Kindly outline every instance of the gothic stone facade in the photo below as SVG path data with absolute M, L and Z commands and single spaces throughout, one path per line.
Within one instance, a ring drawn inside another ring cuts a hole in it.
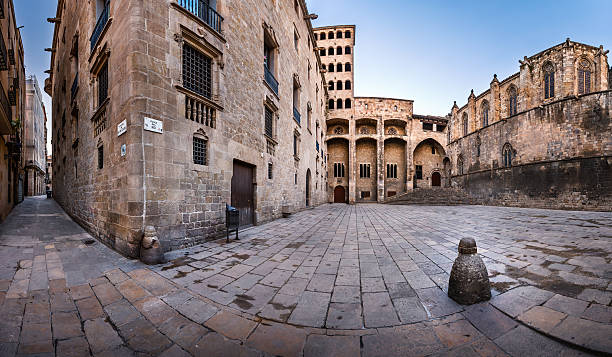
M 35 76 L 29 76 L 26 81 L 26 105 L 24 129 L 25 144 L 24 151 L 25 169 L 24 190 L 24 194 L 28 196 L 41 195 L 45 194 L 46 186 L 46 118 L 42 96 L 37 80 Z
M 153 225 L 166 250 L 186 246 L 225 232 L 225 203 L 239 207 L 243 224 L 257 224 L 306 207 L 326 202 L 324 145 L 326 126 L 325 117 L 326 89 L 308 12 L 304 0 L 214 1 L 206 8 L 196 6 L 199 2 L 179 0 L 125 0 L 95 1 L 59 0 L 55 24 L 50 77 L 44 89 L 53 96 L 53 180 L 54 196 L 67 212 L 106 243 L 128 256 L 137 256 L 144 227 Z
M 568 40 L 563 43 L 520 61 L 520 72 L 500 81 L 494 76 L 490 89 L 479 95 L 470 94 L 467 104 L 461 108 L 453 105 L 448 148 L 452 169 L 452 184 L 465 190 L 483 203 L 573 209 L 612 209 L 612 92 L 609 86 L 607 52 L 601 47 L 595 47 Z
M 354 49 L 356 33 L 354 25 L 339 25 L 315 28 L 315 35 L 329 90 L 327 128 L 328 172 L 328 199 L 332 202 L 383 202 L 388 198 L 411 190 L 416 187 L 428 188 L 448 185 L 448 161 L 444 147 L 448 118 L 413 114 L 413 101 L 388 98 L 354 96 Z

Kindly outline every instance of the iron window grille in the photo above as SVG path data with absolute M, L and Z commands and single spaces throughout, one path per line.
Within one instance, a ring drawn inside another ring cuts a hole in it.
M 207 159 L 207 140 L 201 138 L 193 137 L 193 156 L 194 164 L 202 165 L 206 165 Z
M 108 96 L 108 62 L 106 62 L 101 68 L 97 75 L 98 81 L 98 106 L 102 105 Z
M 104 152 L 103 147 L 104 146 L 99 146 L 98 149 L 98 169 L 103 169 L 104 165 L 103 152 Z
M 266 106 L 265 109 L 265 135 L 266 135 L 271 138 L 273 137 L 273 114 L 271 110 L 271 109 Z
M 212 95 L 212 73 L 211 75 L 212 60 L 188 44 L 184 44 L 183 49 L 183 85 L 185 88 L 210 99 Z

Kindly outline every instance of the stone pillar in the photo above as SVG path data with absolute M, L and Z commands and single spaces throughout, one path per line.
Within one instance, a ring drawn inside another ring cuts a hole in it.
M 476 114 L 476 108 L 475 97 L 473 89 L 472 89 L 470 94 L 468 98 L 468 133 L 475 131 L 478 127 L 477 119 Z
M 494 77 L 490 84 L 490 90 L 491 96 L 489 124 L 491 124 L 500 120 L 501 106 L 499 83 L 496 73 Z
M 352 117 L 349 121 L 349 151 L 348 155 L 349 159 L 348 178 L 348 189 L 349 203 L 353 205 L 356 201 L 356 169 L 355 165 L 356 161 L 356 126 L 355 121 Z
M 384 202 L 385 198 L 385 164 L 384 141 L 384 122 L 382 117 L 378 117 L 377 120 L 377 160 L 377 202 L 380 203 Z
M 568 37 L 562 47 L 562 63 L 555 63 L 555 81 L 559 78 L 559 84 L 555 83 L 555 97 L 565 97 L 577 94 L 576 68 L 575 66 L 576 60 L 574 47 L 569 38 Z
M 597 54 L 596 58 L 597 58 L 595 71 L 597 75 L 595 81 L 595 85 L 592 91 L 600 91 L 607 90 L 609 83 L 608 81 L 609 73 L 607 57 L 609 50 L 604 50 L 603 45 L 600 45 Z

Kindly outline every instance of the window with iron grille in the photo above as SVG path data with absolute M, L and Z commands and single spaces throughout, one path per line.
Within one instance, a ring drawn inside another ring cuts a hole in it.
M 103 152 L 104 152 L 103 147 L 104 146 L 99 146 L 98 149 L 98 169 L 103 169 L 104 165 Z
M 273 113 L 271 109 L 269 107 L 265 106 L 265 135 L 266 135 L 271 138 L 273 137 Z
M 107 99 L 108 95 L 108 62 L 106 62 L 101 68 L 97 75 L 98 85 L 98 107 Z
M 193 156 L 194 164 L 205 165 L 207 164 L 207 140 L 197 137 L 193 137 Z
M 211 98 L 212 92 L 212 79 L 211 70 L 212 60 L 188 44 L 184 44 L 183 49 L 183 86 L 186 88 L 207 98 Z
M 273 165 L 272 163 L 268 163 L 268 179 L 273 179 Z

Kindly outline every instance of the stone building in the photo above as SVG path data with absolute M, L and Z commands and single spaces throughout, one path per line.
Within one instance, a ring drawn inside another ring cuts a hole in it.
M 451 165 L 453 186 L 463 188 L 472 196 L 485 203 L 560 208 L 612 209 L 612 93 L 610 89 L 607 50 L 568 40 L 520 61 L 520 71 L 500 81 L 495 74 L 488 89 L 479 95 L 470 94 L 466 105 L 460 108 L 455 104 L 452 109 L 448 148 Z
M 445 150 L 447 117 L 413 115 L 413 100 L 354 96 L 354 59 L 356 30 L 354 25 L 341 25 L 314 28 L 315 36 L 329 90 L 327 128 L 328 174 L 328 199 L 332 202 L 382 202 L 389 198 L 418 187 L 427 188 L 448 185 L 448 161 Z
M 257 224 L 327 201 L 325 174 L 327 168 L 324 156 L 326 86 L 315 44 L 309 13 L 303 0 L 228 1 L 162 0 L 136 1 L 96 0 L 89 1 L 59 0 L 55 19 L 50 75 L 44 89 L 53 96 L 53 196 L 71 216 L 109 245 L 129 256 L 137 256 L 144 226 L 154 226 L 166 250 L 186 246 L 225 232 L 225 203 L 241 209 L 241 225 Z
M 36 77 L 32 75 L 26 79 L 26 90 L 24 134 L 25 139 L 24 156 L 25 165 L 24 170 L 24 194 L 28 196 L 41 195 L 45 194 L 46 172 L 46 116 L 42 99 L 42 95 Z
M 23 154 L 22 143 L 24 139 L 24 118 L 25 84 L 24 52 L 20 33 L 17 24 L 12 0 L 0 2 L 0 133 L 1 137 L 0 144 L 0 220 L 4 219 L 15 205 L 23 199 Z
M 48 188 L 52 190 L 52 171 L 53 173 L 52 164 L 52 155 L 47 155 L 46 160 L 46 178 L 45 182 L 46 184 L 46 188 Z

